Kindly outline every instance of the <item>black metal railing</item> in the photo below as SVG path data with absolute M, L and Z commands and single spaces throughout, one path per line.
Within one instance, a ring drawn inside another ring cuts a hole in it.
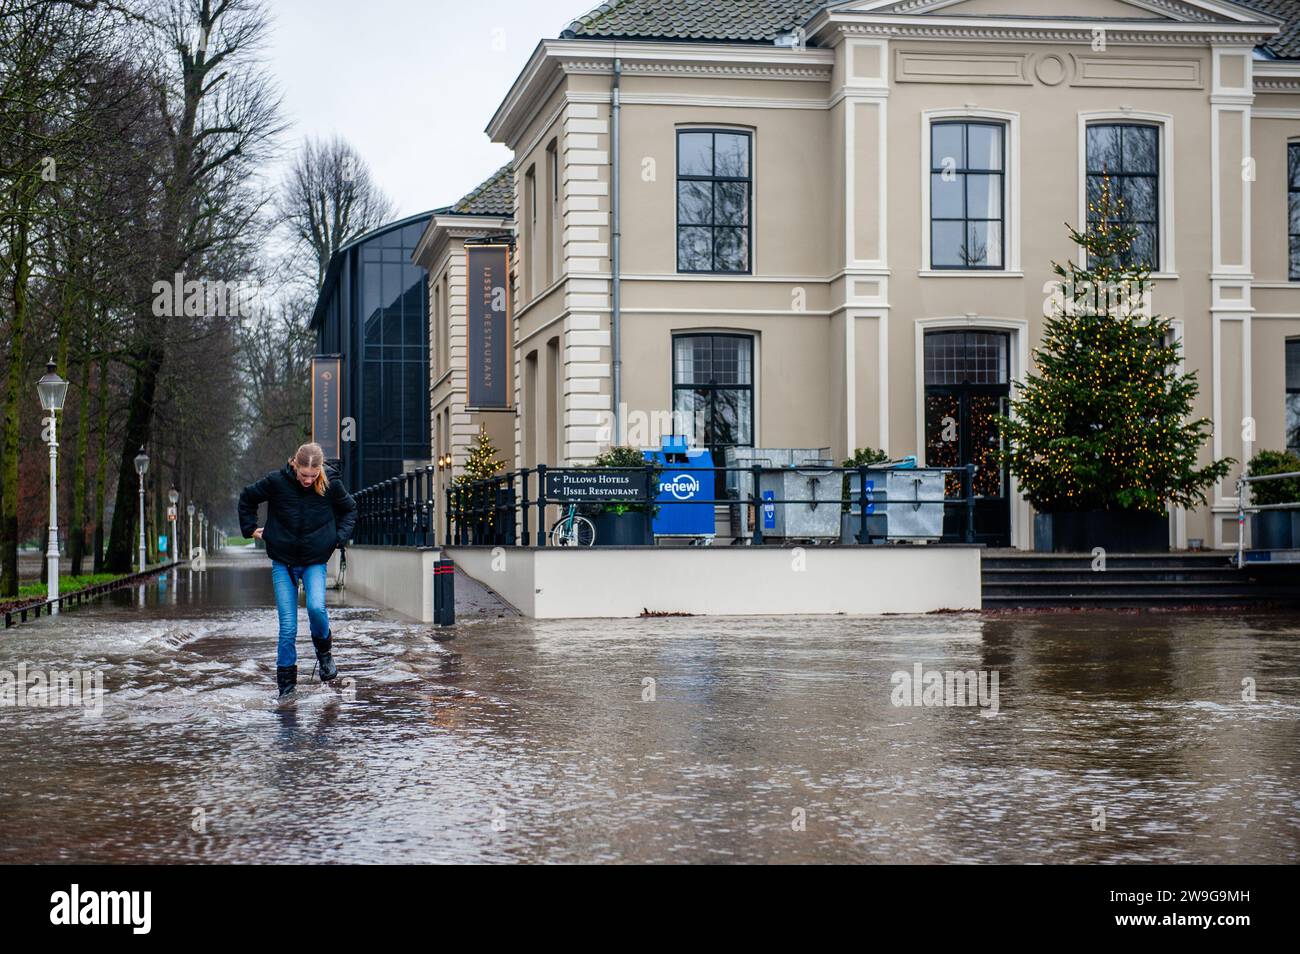
M 1249 501 L 1248 497 L 1254 489 L 1253 484 L 1282 480 L 1300 478 L 1300 472 L 1285 472 L 1281 473 L 1252 476 L 1244 475 L 1237 479 L 1237 521 L 1238 525 L 1236 563 L 1238 570 L 1245 565 L 1245 545 L 1246 515 L 1277 510 L 1300 510 L 1300 501 L 1293 501 L 1274 504 L 1255 504 Z
M 183 561 L 174 561 L 154 566 L 142 572 L 129 575 L 111 581 L 82 588 L 60 595 L 53 600 L 37 598 L 27 601 L 16 601 L 2 608 L 4 629 L 10 628 L 20 622 L 27 622 L 29 615 L 38 620 L 43 612 L 49 616 L 75 606 L 79 606 L 114 591 L 139 585 L 159 575 L 184 565 Z
M 526 469 L 479 481 L 456 484 L 448 488 L 445 509 L 445 541 L 462 545 L 515 546 L 519 540 L 529 540 L 527 474 L 531 472 Z M 522 481 L 522 505 L 517 495 L 516 478 Z M 516 516 L 522 514 L 522 537 L 518 536 Z
M 447 488 L 442 541 L 454 545 L 547 547 L 548 508 L 563 508 L 551 516 L 557 519 L 570 504 L 585 506 L 601 503 L 597 498 L 548 493 L 548 476 L 582 475 L 615 483 L 623 489 L 624 497 L 613 492 L 602 500 L 627 503 L 644 514 L 648 539 L 656 507 L 732 506 L 748 511 L 750 543 L 760 546 L 765 540 L 761 509 L 786 505 L 839 505 L 839 512 L 850 511 L 857 526 L 852 534 L 861 544 L 869 541 L 868 518 L 873 503 L 883 506 L 912 502 L 876 499 L 868 488 L 869 479 L 880 476 L 889 468 L 878 466 L 837 467 L 824 464 L 801 464 L 791 468 L 751 465 L 740 467 L 693 466 L 689 464 L 666 465 L 655 463 L 642 468 L 589 467 L 524 468 L 481 481 L 460 483 Z M 715 474 L 746 473 L 755 491 L 746 497 L 711 497 L 686 500 L 658 499 L 657 472 L 672 469 Z M 926 467 L 918 471 L 944 473 L 944 498 L 920 502 L 920 506 L 958 507 L 964 511 L 962 541 L 969 544 L 976 542 L 974 481 L 976 466 Z M 843 489 L 839 494 L 808 500 L 762 496 L 759 491 L 764 475 L 792 472 L 837 476 Z M 960 497 L 946 497 L 949 473 L 958 477 L 963 492 Z M 845 477 L 857 476 L 856 494 Z
M 425 466 L 365 488 L 354 494 L 358 509 L 352 542 L 359 545 L 431 547 L 435 544 L 435 501 L 434 466 Z

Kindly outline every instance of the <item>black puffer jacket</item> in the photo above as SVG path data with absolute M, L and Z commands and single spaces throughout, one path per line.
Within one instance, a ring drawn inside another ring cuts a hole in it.
M 333 469 L 326 468 L 329 485 L 324 496 L 317 494 L 313 487 L 302 487 L 292 467 L 287 465 L 248 486 L 240 494 L 238 511 L 243 536 L 251 538 L 257 526 L 258 508 L 263 501 L 268 503 L 267 517 L 262 531 L 268 558 L 293 566 L 306 566 L 327 562 L 334 550 L 350 538 L 356 519 L 356 504 Z

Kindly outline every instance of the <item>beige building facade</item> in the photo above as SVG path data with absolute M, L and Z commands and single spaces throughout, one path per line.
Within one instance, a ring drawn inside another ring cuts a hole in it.
M 413 253 L 413 261 L 428 271 L 431 445 L 437 464 L 435 484 L 438 513 L 457 468 L 463 468 L 478 433 L 484 431 L 496 447 L 509 449 L 514 442 L 515 408 L 481 408 L 470 405 L 468 394 L 469 332 L 467 244 L 510 241 L 512 235 L 513 177 L 507 164 L 454 205 L 435 210 Z
M 1200 385 L 1197 412 L 1213 421 L 1211 455 L 1245 461 L 1258 449 L 1286 447 L 1300 388 L 1300 220 L 1300 95 L 1300 60 L 1285 59 L 1296 24 L 1274 0 L 876 0 L 830 4 L 775 0 L 748 22 L 718 22 L 709 3 L 606 2 L 537 49 L 493 117 L 487 132 L 511 149 L 515 280 L 511 319 L 515 366 L 515 409 L 493 422 L 520 467 L 586 463 L 611 443 L 657 446 L 661 434 L 686 432 L 710 446 L 830 447 L 838 459 L 866 446 L 936 465 L 980 465 L 981 540 L 1032 547 L 1032 510 L 989 456 L 997 441 L 989 425 L 1031 367 L 1056 262 L 1079 257 L 1065 224 L 1081 225 L 1101 170 L 1121 182 L 1154 275 L 1154 310 L 1171 317 Z M 1237 465 L 1200 511 L 1171 513 L 1171 543 L 1234 547 Z M 434 373 L 435 423 L 450 411 L 448 436 L 478 428 L 446 395 L 454 393 L 457 331 L 452 317 L 448 367 Z M 436 216 L 422 247 L 434 283 L 455 278 L 455 223 Z

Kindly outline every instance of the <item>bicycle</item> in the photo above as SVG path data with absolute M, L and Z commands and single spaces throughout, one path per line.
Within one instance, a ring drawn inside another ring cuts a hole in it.
M 595 528 L 590 520 L 578 514 L 576 504 L 570 504 L 565 515 L 552 526 L 549 536 L 552 546 L 564 547 L 569 546 L 593 546 L 595 541 Z

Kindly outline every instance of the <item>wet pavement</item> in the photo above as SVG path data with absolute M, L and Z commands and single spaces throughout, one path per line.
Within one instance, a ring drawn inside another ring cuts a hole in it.
M 275 619 L 268 563 L 259 551 L 225 551 L 204 574 L 176 578 L 0 633 L 0 670 L 101 672 L 103 707 L 0 706 L 0 862 L 382 862 L 575 861 L 1182 862 L 1294 863 L 1300 859 L 1300 620 L 1283 616 L 1089 614 L 856 618 L 529 621 L 477 601 L 447 635 L 365 605 L 331 606 L 341 681 L 307 684 L 312 658 L 305 611 L 300 609 L 300 689 L 296 701 L 274 700 Z M 920 672 L 974 671 L 998 677 L 996 705 L 894 705 L 934 700 L 905 684 Z

